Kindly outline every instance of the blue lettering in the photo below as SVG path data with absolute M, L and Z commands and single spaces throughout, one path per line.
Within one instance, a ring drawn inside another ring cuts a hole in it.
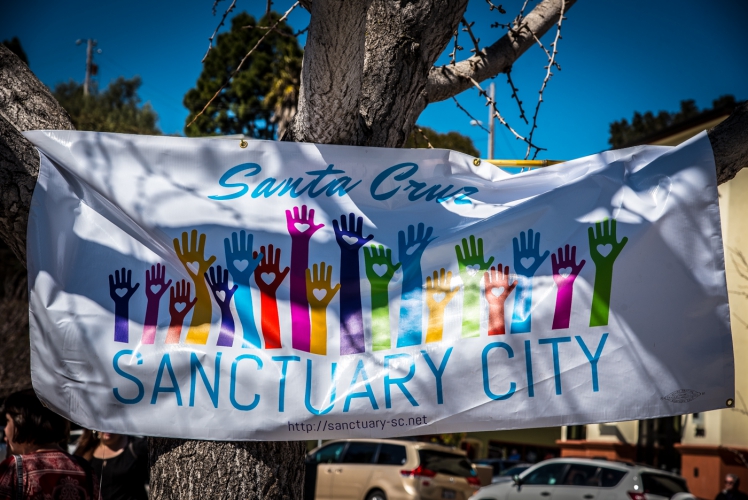
M 281 188 L 285 181 L 282 181 L 278 186 L 274 188 L 276 180 L 275 178 L 270 177 L 260 182 L 257 186 L 253 191 L 251 195 L 252 198 L 257 198 L 261 196 L 268 198 Z
M 443 404 L 442 381 L 442 377 L 447 363 L 453 349 L 451 346 L 445 353 L 438 369 L 436 368 L 427 351 L 423 350 L 421 352 L 430 369 L 434 375 L 436 380 L 437 400 L 437 404 Z
M 279 412 L 284 412 L 285 391 L 286 383 L 287 368 L 290 361 L 300 361 L 300 356 L 275 356 L 271 358 L 274 361 L 281 361 L 282 363 L 281 375 L 279 385 Z
M 157 374 L 152 398 L 150 404 L 156 404 L 159 393 L 175 393 L 176 399 L 178 406 L 182 406 L 182 402 L 180 389 L 170 361 L 170 356 L 167 352 L 162 358 Z M 165 367 L 167 371 L 171 382 L 171 387 L 162 387 L 161 382 Z
M 307 373 L 305 395 L 305 406 L 309 412 L 315 415 L 324 415 L 328 413 L 333 409 L 336 392 L 336 363 L 332 363 L 331 368 L 331 374 L 332 386 L 330 400 L 330 405 L 326 408 L 322 410 L 318 410 L 313 407 L 311 403 L 312 381 L 312 360 L 307 358 Z
M 230 392 L 230 401 L 234 408 L 243 411 L 249 411 L 255 408 L 259 404 L 260 398 L 260 394 L 255 394 L 252 402 L 246 406 L 239 403 L 236 398 L 236 374 L 239 361 L 246 359 L 253 359 L 258 365 L 257 369 L 261 370 L 263 366 L 262 360 L 257 356 L 250 354 L 244 354 L 237 357 L 233 363 L 231 369 Z
M 562 395 L 561 379 L 559 357 L 558 347 L 559 343 L 571 342 L 571 337 L 557 337 L 559 338 L 540 339 L 538 344 L 551 344 L 552 346 L 554 368 L 555 388 L 556 395 Z
M 394 179 L 398 181 L 404 180 L 414 175 L 418 169 L 418 165 L 414 163 L 402 163 L 386 169 L 375 178 L 370 187 L 370 191 L 372 198 L 379 201 L 388 199 L 395 195 L 400 188 L 398 187 L 385 193 L 376 193 L 381 184 L 390 176 L 399 170 L 408 169 L 408 170 L 400 174 L 394 175 Z
M 124 404 L 135 404 L 141 401 L 144 395 L 145 391 L 143 383 L 136 377 L 123 371 L 118 365 L 120 358 L 125 355 L 135 356 L 137 365 L 143 364 L 142 356 L 139 352 L 135 352 L 132 350 L 121 350 L 113 357 L 113 366 L 116 373 L 121 376 L 131 381 L 136 384 L 138 391 L 137 395 L 133 398 L 125 398 L 121 396 L 118 388 L 113 388 L 114 397 L 120 402 Z
M 249 191 L 249 187 L 246 183 L 240 182 L 229 183 L 229 180 L 235 175 L 248 170 L 249 172 L 243 175 L 246 177 L 250 177 L 258 174 L 261 170 L 260 165 L 253 163 L 245 163 L 233 167 L 226 171 L 219 181 L 219 185 L 226 188 L 240 188 L 239 191 L 225 195 L 216 195 L 208 196 L 208 198 L 216 200 L 225 200 L 234 199 L 243 196 Z
M 482 353 L 482 360 L 483 382 L 484 391 L 489 398 L 493 400 L 505 400 L 511 397 L 516 392 L 516 383 L 511 381 L 509 390 L 505 394 L 498 395 L 492 392 L 490 388 L 490 377 L 488 371 L 488 355 L 490 351 L 496 348 L 503 348 L 507 353 L 509 359 L 513 358 L 514 354 L 511 346 L 503 342 L 494 342 L 485 346 Z
M 454 203 L 458 205 L 467 204 L 472 204 L 472 201 L 465 197 L 479 192 L 479 189 L 474 187 L 463 187 L 462 189 L 465 193 L 461 194 L 454 199 Z
M 580 336 L 575 336 L 575 338 L 579 344 L 591 365 L 592 375 L 593 392 L 599 392 L 597 364 L 608 336 L 608 333 L 604 333 L 597 348 L 595 355 L 593 357 L 589 350 Z
M 413 359 L 410 355 L 401 352 L 400 354 L 388 355 L 384 357 L 384 368 L 386 371 L 384 378 L 384 387 L 386 408 L 391 408 L 391 397 L 390 386 L 394 384 L 398 386 L 403 394 L 404 394 L 412 406 L 420 406 L 405 386 L 405 383 L 411 380 L 415 374 L 415 363 Z M 397 378 L 390 378 L 390 373 L 389 368 L 390 361 L 400 357 L 407 357 L 410 361 L 410 365 L 408 373 L 405 377 Z
M 528 387 L 528 397 L 534 397 L 534 385 L 532 367 L 531 342 L 530 339 L 523 342 L 525 346 L 526 363 L 526 367 Z
M 198 371 L 215 409 L 218 407 L 218 401 L 220 374 L 220 361 L 222 354 L 221 352 L 216 353 L 214 373 L 214 382 L 212 388 L 205 371 L 196 354 L 193 351 L 190 355 L 190 371 L 191 381 L 189 406 L 194 407 L 197 377 Z
M 368 397 L 374 410 L 378 410 L 378 406 L 370 384 L 369 384 L 367 375 L 364 368 L 363 361 L 359 360 L 353 377 L 350 384 L 349 390 L 354 387 L 360 373 L 363 382 L 365 386 L 365 390 L 363 391 L 352 393 L 350 391 L 345 400 L 343 412 L 348 412 L 350 407 L 351 400 L 354 398 Z

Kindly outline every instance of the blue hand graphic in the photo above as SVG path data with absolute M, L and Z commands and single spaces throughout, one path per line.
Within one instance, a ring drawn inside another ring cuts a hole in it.
M 407 239 L 404 231 L 398 231 L 398 244 L 399 258 L 403 271 L 403 277 L 397 347 L 401 347 L 422 344 L 423 295 L 422 288 L 423 281 L 421 267 L 421 258 L 428 244 L 436 238 L 431 238 L 433 227 L 426 228 L 423 223 L 419 223 L 417 230 L 413 225 L 409 225 Z
M 110 296 L 115 304 L 115 331 L 114 338 L 115 342 L 122 342 L 127 343 L 129 340 L 129 302 L 131 297 L 139 287 L 139 282 L 132 286 L 131 282 L 132 270 L 127 270 L 123 267 L 120 274 L 120 270 L 115 271 L 114 275 L 109 275 Z
M 259 263 L 263 259 L 263 254 L 259 253 L 254 257 L 253 252 L 253 235 L 242 230 L 238 233 L 233 231 L 231 241 L 227 238 L 224 239 L 224 245 L 226 261 L 226 266 L 238 288 L 234 294 L 236 308 L 243 330 L 243 338 L 242 347 L 247 348 L 251 347 L 261 348 L 261 338 L 255 322 L 250 283 L 250 279 Z
M 532 285 L 532 278 L 540 266 L 550 254 L 549 250 L 540 255 L 540 233 L 529 229 L 526 237 L 525 232 L 521 232 L 519 240 L 513 237 L 514 263 L 514 268 L 517 275 L 518 284 L 515 290 L 515 297 L 511 328 L 511 333 L 529 333 L 531 329 Z

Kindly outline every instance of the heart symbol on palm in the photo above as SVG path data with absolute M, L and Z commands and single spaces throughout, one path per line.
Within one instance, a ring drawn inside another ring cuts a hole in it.
M 322 289 L 314 288 L 312 292 L 314 296 L 318 301 L 322 301 L 325 297 L 327 295 L 327 291 L 326 289 Z
M 303 233 L 311 227 L 309 224 L 296 222 L 295 224 L 294 222 L 294 228 L 295 226 L 296 230 Z
M 152 284 L 150 287 L 150 289 L 151 293 L 156 294 L 158 294 L 162 287 L 160 284 Z
M 598 252 L 604 257 L 606 257 L 612 252 L 613 248 L 612 244 L 608 243 L 609 244 L 598 244 L 597 247 Z
M 216 292 L 216 297 L 221 301 L 219 302 L 224 302 L 226 298 L 226 294 L 224 290 L 220 290 Z
M 497 287 L 492 287 L 490 291 L 495 297 L 499 297 L 504 293 L 505 289 L 505 287 L 501 286 Z
M 565 268 L 561 268 L 558 270 L 558 274 L 564 278 L 567 278 L 572 272 L 572 267 L 563 267 Z
M 128 288 L 124 287 L 119 287 L 115 289 L 115 293 L 120 297 L 124 297 L 128 292 Z
M 244 271 L 248 266 L 250 262 L 246 259 L 241 259 L 243 260 L 234 259 L 233 262 L 234 267 L 240 272 Z
M 533 257 L 524 257 L 520 259 L 521 266 L 528 270 L 535 262 L 535 258 Z
M 383 277 L 386 273 L 389 267 L 385 264 L 374 264 L 372 267 L 374 273 L 380 277 Z
M 264 283 L 269 285 L 272 284 L 275 278 L 276 274 L 271 272 L 271 273 L 270 273 L 265 272 L 261 273 L 261 279 Z
M 193 274 L 197 274 L 200 268 L 200 265 L 198 261 L 191 261 L 185 263 L 188 268 L 192 273 Z
M 441 293 L 437 293 L 433 294 L 433 299 L 438 303 L 442 302 L 446 297 L 446 293 L 444 292 L 439 292 Z
M 342 234 L 342 239 L 349 245 L 354 245 L 358 243 L 360 241 L 357 237 L 344 234 L 343 236 Z
M 479 263 L 474 265 L 468 265 L 466 266 L 466 270 L 469 276 L 473 277 L 474 276 L 480 271 L 480 267 Z
M 174 308 L 179 312 L 181 312 L 186 308 L 187 304 L 184 302 L 178 302 L 174 304 Z

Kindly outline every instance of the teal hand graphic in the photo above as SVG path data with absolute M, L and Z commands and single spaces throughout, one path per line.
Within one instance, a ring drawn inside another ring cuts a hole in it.
M 603 326 L 608 324 L 612 284 L 613 264 L 628 241 L 628 237 L 622 237 L 621 242 L 617 241 L 616 230 L 617 225 L 615 219 L 607 219 L 601 222 L 597 222 L 594 227 L 588 227 L 590 255 L 596 267 L 590 321 L 590 326 Z
M 462 248 L 459 244 L 455 246 L 460 275 L 463 285 L 462 330 L 462 337 L 477 337 L 480 333 L 480 281 L 485 271 L 489 269 L 495 257 L 485 260 L 482 237 L 477 239 L 477 245 L 475 236 L 471 235 L 469 241 L 465 238 L 462 239 Z

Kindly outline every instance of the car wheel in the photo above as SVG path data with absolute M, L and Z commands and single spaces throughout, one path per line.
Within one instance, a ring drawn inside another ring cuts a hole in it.
M 387 500 L 385 493 L 380 490 L 374 490 L 367 495 L 366 500 Z

